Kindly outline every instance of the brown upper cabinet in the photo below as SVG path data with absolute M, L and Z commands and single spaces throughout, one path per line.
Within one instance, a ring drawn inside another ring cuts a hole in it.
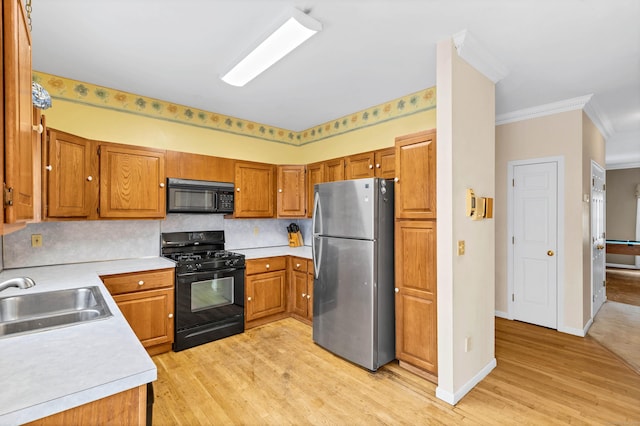
M 43 177 L 43 195 L 44 217 L 59 218 L 86 218 L 96 214 L 99 186 L 97 144 L 93 141 L 53 129 L 48 129 L 46 141 L 43 151 L 43 162 L 44 166 Z
M 305 217 L 306 213 L 306 192 L 305 183 L 306 167 L 303 165 L 282 165 L 277 167 L 277 217 Z
M 395 199 L 395 206 L 396 218 L 409 219 L 436 219 L 436 134 L 435 130 L 425 131 L 396 138 L 395 151 L 396 176 Z
M 235 174 L 235 160 L 227 158 L 173 151 L 167 151 L 167 177 L 174 178 L 224 182 L 234 182 Z
M 165 151 L 156 149 L 104 143 L 99 146 L 100 163 L 100 194 L 99 213 L 101 217 L 112 218 L 165 218 L 165 183 L 166 179 L 165 164 Z
M 375 176 L 374 165 L 374 152 L 367 152 L 349 156 L 345 160 L 345 179 L 356 179 L 373 177 Z
M 393 179 L 395 176 L 395 147 L 357 154 L 346 157 L 345 162 L 345 167 L 346 171 L 345 176 L 346 179 L 356 179 L 374 177 Z
M 391 179 L 395 178 L 395 147 L 391 147 L 385 149 L 374 151 L 374 164 L 375 176 L 381 178 L 387 179 Z
M 344 180 L 345 178 L 345 160 L 343 157 L 325 161 L 324 182 L 330 182 Z
M 0 235 L 23 227 L 24 222 L 35 219 L 36 197 L 34 170 L 34 158 L 37 152 L 37 139 L 34 133 L 31 91 L 32 76 L 31 69 L 31 36 L 28 26 L 25 8 L 22 1 L 14 0 L 2 2 L 2 27 L 3 59 L 1 63 L 3 71 L 3 82 L 1 89 L 4 101 L 1 105 L 0 115 L 4 129 L 0 159 L 0 169 L 4 169 L 3 181 L 4 185 L 3 204 L 4 208 L 0 217 L 2 225 Z
M 307 217 L 311 218 L 313 214 L 314 204 L 314 188 L 315 184 L 324 182 L 325 170 L 325 162 L 319 162 L 307 165 Z
M 275 166 L 269 164 L 240 161 L 236 161 L 235 168 L 235 181 L 234 217 L 243 218 L 270 218 L 274 217 L 275 209 Z

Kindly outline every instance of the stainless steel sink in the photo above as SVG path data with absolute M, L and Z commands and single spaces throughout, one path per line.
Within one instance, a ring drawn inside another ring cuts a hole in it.
M 106 318 L 112 316 L 98 286 L 94 286 L 28 294 L 0 298 L 0 337 L 22 333 L 27 333 L 71 325 L 84 322 Z

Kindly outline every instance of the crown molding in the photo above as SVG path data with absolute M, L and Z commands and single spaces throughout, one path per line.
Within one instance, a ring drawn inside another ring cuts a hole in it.
M 591 99 L 593 94 L 583 96 L 528 108 L 502 114 L 496 116 L 496 125 L 506 124 L 530 119 L 537 118 L 564 112 L 584 109 L 587 104 Z
M 499 62 L 497 58 L 472 35 L 469 31 L 465 29 L 453 35 L 452 39 L 458 55 L 492 81 L 496 83 L 503 79 L 510 71 Z
M 628 162 L 626 163 L 616 163 L 612 164 L 606 163 L 605 166 L 607 171 L 610 170 L 630 169 L 631 168 L 640 168 L 640 162 Z
M 584 111 L 601 133 L 605 140 L 607 140 L 613 136 L 614 132 L 613 126 L 608 118 L 604 113 L 599 105 L 593 97 L 584 107 Z

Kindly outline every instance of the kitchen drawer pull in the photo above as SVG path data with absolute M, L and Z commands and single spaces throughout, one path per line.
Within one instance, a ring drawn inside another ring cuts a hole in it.
M 296 266 L 296 268 L 299 268 L 301 266 L 300 263 L 297 263 Z
M 249 297 L 248 296 L 247 301 L 251 301 L 252 299 L 253 298 Z
M 160 188 L 164 188 L 165 186 L 165 184 L 163 183 L 161 183 L 159 184 Z
M 266 269 L 268 269 L 270 268 L 270 264 L 266 264 L 265 268 L 266 266 Z
M 54 168 L 50 165 L 48 165 L 44 168 L 48 171 L 52 171 L 52 168 Z
M 91 182 L 93 179 L 93 177 L 92 176 L 88 176 L 87 178 L 88 179 L 86 180 Z
M 238 192 L 240 192 L 240 188 L 239 187 L 235 190 Z
M 138 280 L 138 285 L 142 286 L 144 283 L 143 279 L 142 281 L 141 279 L 139 282 Z
M 173 318 L 173 314 L 171 313 L 169 313 L 168 316 L 169 319 Z
M 397 177 L 395 177 L 394 180 L 395 183 L 398 183 L 399 182 L 399 178 Z
M 281 193 L 284 191 L 281 189 L 279 189 L 278 192 Z
M 373 165 L 371 164 L 369 164 L 369 169 L 372 169 L 373 167 Z
M 302 293 L 302 298 L 305 298 L 307 296 L 306 293 Z
M 311 295 L 308 295 L 306 296 L 308 300 L 309 299 L 311 298 Z
M 376 163 L 376 168 L 380 168 L 380 164 L 378 163 Z
M 400 291 L 398 290 L 400 289 L 396 288 L 394 289 L 395 293 L 398 293 Z

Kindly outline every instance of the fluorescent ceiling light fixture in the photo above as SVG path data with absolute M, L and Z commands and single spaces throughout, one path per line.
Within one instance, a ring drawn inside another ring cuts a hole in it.
M 322 29 L 321 23 L 298 9 L 293 8 L 285 22 L 227 72 L 220 79 L 233 86 L 243 86 L 282 58 Z

